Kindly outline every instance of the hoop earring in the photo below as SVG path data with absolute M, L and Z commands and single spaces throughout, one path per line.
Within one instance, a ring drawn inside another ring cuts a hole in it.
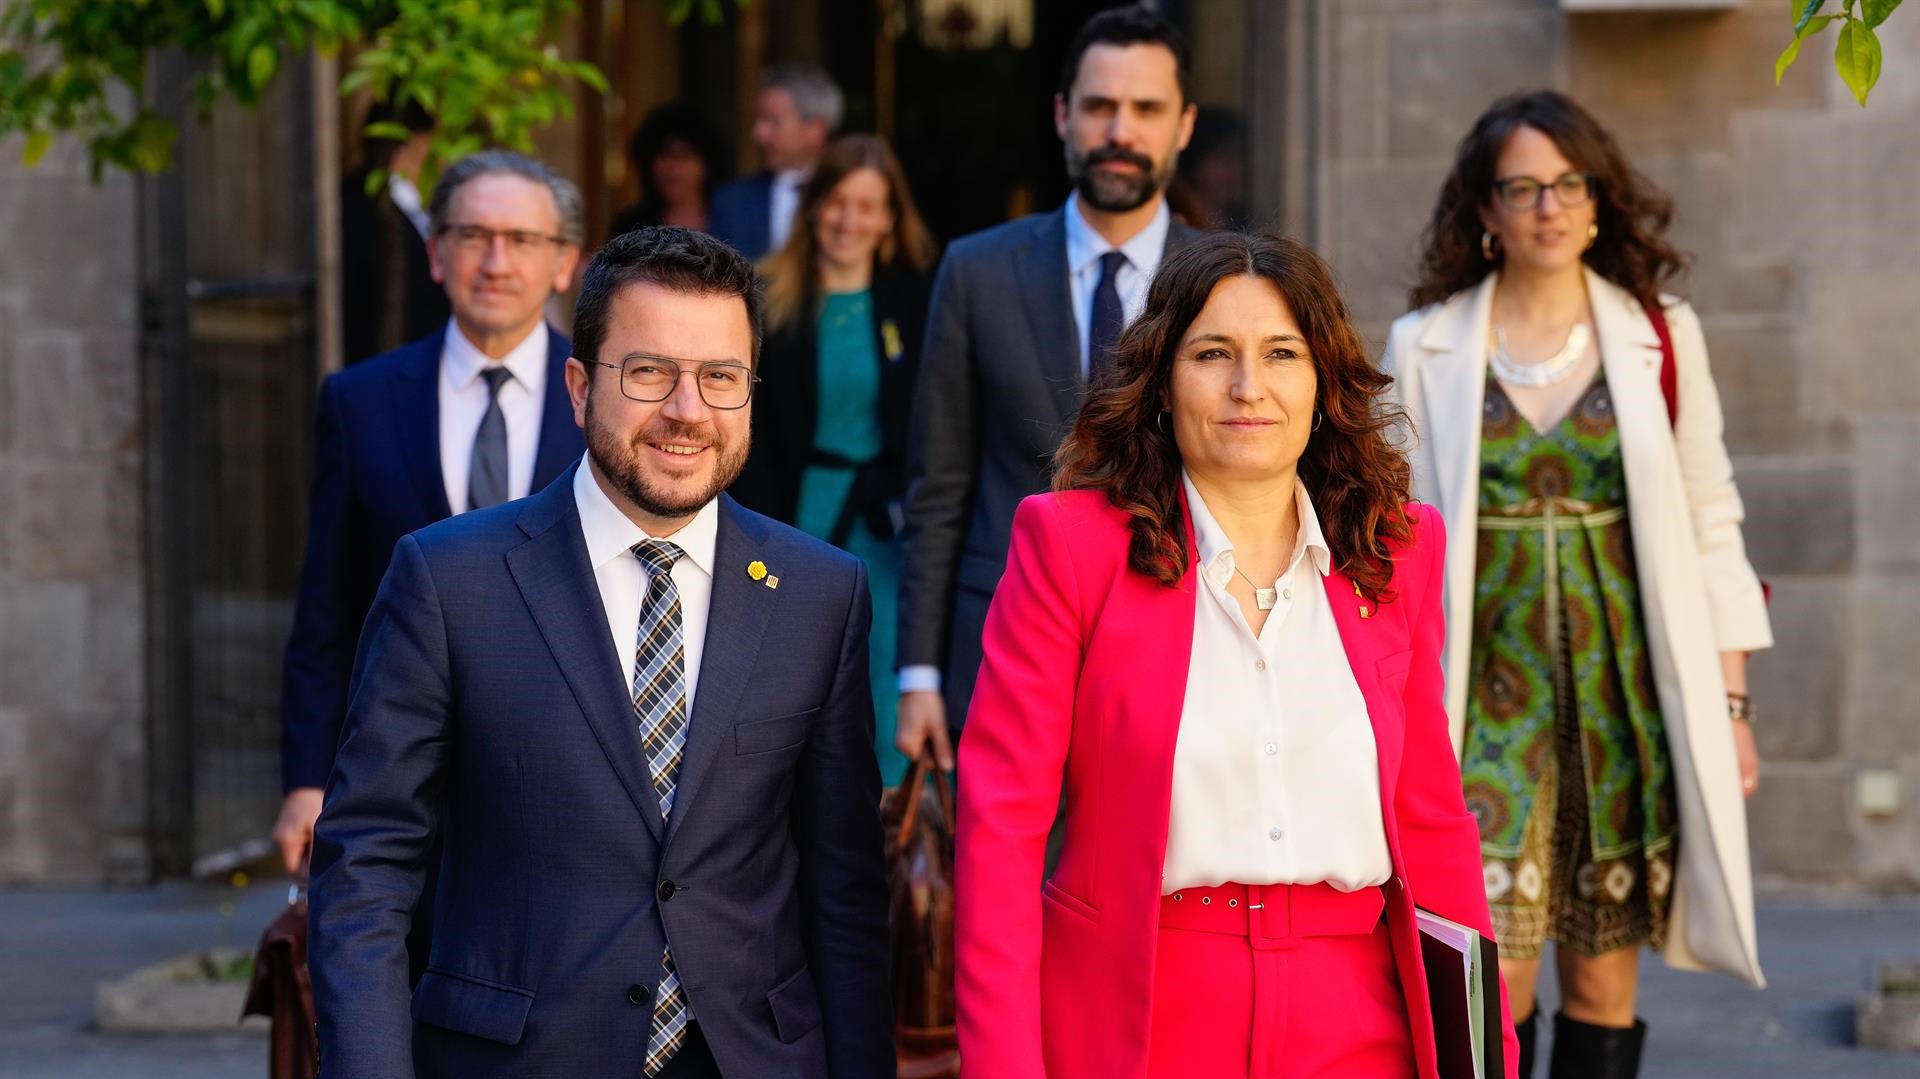
M 1486 261 L 1491 262 L 1495 261 L 1495 251 L 1496 239 L 1490 231 L 1483 231 L 1480 246 L 1483 257 Z
M 1314 418 L 1310 429 L 1310 433 L 1318 431 L 1322 425 L 1325 416 L 1321 410 L 1315 409 Z
M 1165 421 L 1168 414 L 1167 410 L 1162 409 L 1156 416 L 1156 424 L 1158 428 L 1163 435 L 1167 434 L 1167 430 Z
M 1597 222 L 1590 224 L 1587 234 L 1587 242 L 1585 250 L 1590 250 L 1596 241 L 1599 231 Z

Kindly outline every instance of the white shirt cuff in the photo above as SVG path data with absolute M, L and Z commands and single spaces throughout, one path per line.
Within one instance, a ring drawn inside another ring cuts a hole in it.
M 941 671 L 936 665 L 908 665 L 899 669 L 898 674 L 899 692 L 903 693 L 922 691 L 938 693 L 941 689 Z

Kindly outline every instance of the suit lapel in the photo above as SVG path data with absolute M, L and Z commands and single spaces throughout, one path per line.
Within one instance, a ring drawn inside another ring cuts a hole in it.
M 1628 490 L 1642 492 L 1656 490 L 1665 447 L 1672 443 L 1671 428 L 1659 383 L 1660 341 L 1638 300 L 1589 269 L 1588 296 L 1594 318 L 1602 362 L 1614 408 Z
M 1371 598 L 1356 595 L 1354 580 L 1336 568 L 1323 579 L 1350 668 L 1366 704 L 1375 739 L 1383 803 L 1391 803 L 1404 739 L 1405 710 L 1387 707 L 1387 697 L 1380 678 L 1379 661 L 1410 644 L 1404 616 L 1393 603 L 1383 608 Z
M 411 345 L 399 378 L 392 381 L 392 416 L 410 479 L 431 520 L 440 520 L 453 515 L 445 490 L 438 424 L 438 383 L 445 331 Z
M 699 796 L 717 759 L 731 750 L 733 724 L 739 720 L 740 703 L 753 674 L 760 644 L 779 593 L 746 575 L 745 567 L 760 556 L 766 534 L 763 523 L 751 520 L 730 496 L 721 496 L 710 609 L 697 692 L 678 781 L 673 814 L 665 837 L 669 843 Z M 769 564 L 767 568 L 777 574 L 781 567 Z
M 572 349 L 569 339 L 549 327 L 547 381 L 530 492 L 540 492 L 582 455 L 582 437 L 575 422 L 570 397 L 566 389 L 565 368 Z
M 1429 352 L 1418 368 L 1426 416 L 1441 418 L 1428 423 L 1421 434 L 1429 441 L 1442 508 L 1452 521 L 1458 509 L 1472 503 L 1475 497 L 1487 363 L 1487 336 L 1495 278 L 1491 274 L 1475 290 L 1457 295 L 1446 303 L 1420 338 L 1420 345 Z
M 632 701 L 623 688 L 622 668 L 606 629 L 605 611 L 589 561 L 570 482 L 551 484 L 530 500 L 518 523 L 530 539 L 507 553 L 508 568 L 561 673 L 613 769 L 656 842 L 663 838 L 659 806 L 644 758 Z
M 1037 348 L 1039 365 L 1061 420 L 1070 419 L 1077 411 L 1084 389 L 1078 329 L 1073 310 L 1066 251 L 1065 206 L 1037 221 L 1028 244 L 1012 250 L 1015 276 Z

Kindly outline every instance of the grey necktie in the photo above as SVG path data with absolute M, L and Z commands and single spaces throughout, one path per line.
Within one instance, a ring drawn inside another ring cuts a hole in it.
M 480 373 L 488 384 L 489 400 L 477 430 L 471 454 L 469 478 L 469 508 L 474 509 L 495 505 L 508 500 L 508 450 L 506 422 L 499 405 L 499 389 L 513 374 L 503 366 L 490 366 Z

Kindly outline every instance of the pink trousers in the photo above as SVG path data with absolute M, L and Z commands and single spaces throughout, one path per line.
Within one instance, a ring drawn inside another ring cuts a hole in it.
M 1186 890 L 1162 898 L 1151 1015 L 1149 1079 L 1320 1079 L 1404 1079 L 1415 1074 L 1411 1030 L 1383 915 L 1384 895 L 1378 887 L 1345 894 L 1327 885 L 1226 886 Z

